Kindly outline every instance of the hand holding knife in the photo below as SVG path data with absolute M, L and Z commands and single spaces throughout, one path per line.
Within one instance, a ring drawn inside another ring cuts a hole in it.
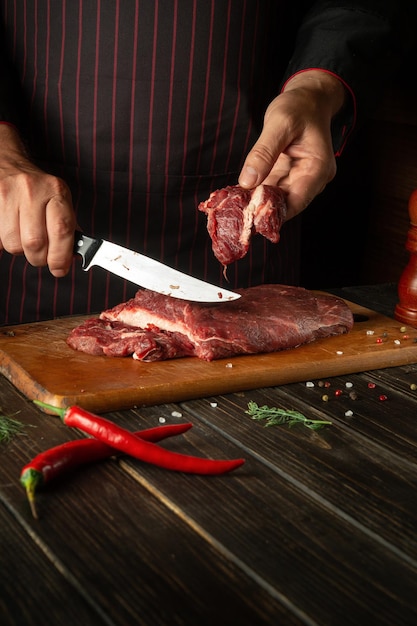
M 116 275 L 147 289 L 169 296 L 181 299 L 202 302 L 225 302 L 237 299 L 241 295 L 211 284 L 183 273 L 160 262 L 139 253 L 110 242 L 85 235 L 79 231 L 75 231 L 74 252 L 82 257 L 82 266 L 85 271 L 89 270 L 94 265 L 102 267 Z

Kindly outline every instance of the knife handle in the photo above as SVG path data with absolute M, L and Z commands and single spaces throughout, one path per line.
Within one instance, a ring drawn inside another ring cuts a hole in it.
M 80 255 L 82 259 L 82 265 L 83 269 L 87 269 L 95 255 L 102 243 L 102 240 L 91 237 L 88 236 L 79 231 L 75 231 L 74 236 L 74 254 Z

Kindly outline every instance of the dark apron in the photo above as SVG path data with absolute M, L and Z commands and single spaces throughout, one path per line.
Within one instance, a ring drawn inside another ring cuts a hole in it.
M 295 30 L 275 2 L 238 1 L 166 2 L 151 0 L 108 2 L 85 1 L 51 2 L 27 3 L 25 16 L 22 2 L 3 2 L 8 51 L 19 76 L 24 107 L 23 128 L 33 158 L 40 167 L 65 179 L 71 188 L 78 223 L 85 232 L 128 246 L 198 277 L 232 288 L 271 282 L 298 284 L 299 251 L 297 218 L 284 226 L 280 243 L 274 246 L 257 235 L 246 258 L 229 267 L 226 284 L 219 262 L 214 258 L 206 228 L 206 218 L 196 207 L 213 190 L 235 182 L 246 155 L 259 134 L 266 105 L 279 91 L 280 80 L 289 56 Z M 103 310 L 133 295 L 136 287 L 97 268 L 85 273 L 76 260 L 68 276 L 56 281 L 47 270 L 30 267 L 23 258 L 3 254 L 0 258 L 0 323 L 16 323 Z

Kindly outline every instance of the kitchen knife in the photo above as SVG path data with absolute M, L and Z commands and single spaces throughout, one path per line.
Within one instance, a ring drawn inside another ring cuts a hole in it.
M 102 239 L 97 239 L 75 231 L 74 252 L 82 257 L 82 267 L 86 271 L 95 265 L 103 268 L 144 288 L 169 296 L 181 299 L 202 302 L 226 302 L 240 298 L 240 294 L 232 292 L 190 276 L 139 253 Z

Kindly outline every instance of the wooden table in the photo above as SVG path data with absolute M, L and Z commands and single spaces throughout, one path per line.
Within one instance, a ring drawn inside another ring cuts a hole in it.
M 5 379 L 0 379 L 0 406 L 3 414 L 12 414 L 26 425 L 22 434 L 0 447 L 0 622 L 2 626 L 177 625 L 353 625 L 371 624 L 394 626 L 417 625 L 417 393 L 417 364 L 400 367 L 184 402 L 111 413 L 107 416 L 132 430 L 179 421 L 191 421 L 194 425 L 190 432 L 163 443 L 172 450 L 215 458 L 245 457 L 246 464 L 231 474 L 219 477 L 201 477 L 165 471 L 127 458 L 113 459 L 84 468 L 38 493 L 39 520 L 33 519 L 18 477 L 24 464 L 42 450 L 79 436 L 56 419 L 40 412 Z M 332 424 L 317 432 L 301 427 L 274 426 L 266 429 L 263 423 L 254 421 L 245 413 L 249 401 L 298 410 L 310 418 L 332 420 Z M 393 313 L 397 292 L 390 286 L 344 290 L 345 297 L 386 314 Z

